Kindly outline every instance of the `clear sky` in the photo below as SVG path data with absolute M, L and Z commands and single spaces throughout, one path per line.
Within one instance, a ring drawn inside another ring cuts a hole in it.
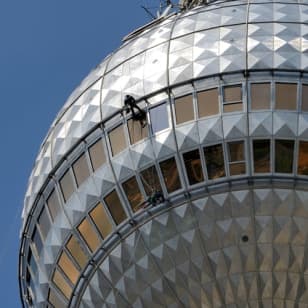
M 27 182 L 40 145 L 52 121 L 68 96 L 87 74 L 108 54 L 121 44 L 121 40 L 126 34 L 150 20 L 140 5 L 153 7 L 158 5 L 160 0 L 0 0 L 0 102 L 1 170 L 0 183 L 1 195 L 0 236 L 1 240 L 0 253 L 0 291 L 1 307 L 8 308 L 21 307 L 18 286 L 18 257 L 20 218 Z

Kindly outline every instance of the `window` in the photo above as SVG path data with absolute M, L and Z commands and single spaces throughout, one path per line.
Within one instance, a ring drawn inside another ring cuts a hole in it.
M 57 269 L 56 269 L 53 275 L 52 280 L 53 282 L 68 300 L 70 297 L 72 292 L 72 288 L 69 284 L 65 279 L 62 273 Z
M 58 264 L 59 266 L 73 284 L 76 284 L 80 273 L 79 272 L 79 271 L 74 264 L 70 259 L 65 251 L 62 251 L 61 255 L 59 259 Z
M 297 84 L 280 83 L 276 83 L 275 87 L 276 91 L 276 109 L 289 110 L 296 110 L 297 104 Z
M 82 223 L 78 226 L 78 230 L 84 240 L 91 251 L 92 252 L 96 251 L 100 244 L 100 239 L 98 235 L 95 231 L 93 226 L 91 224 L 87 217 L 81 222 Z
M 35 227 L 34 231 L 32 235 L 32 241 L 36 250 L 37 254 L 39 255 L 43 246 L 43 244 L 37 228 Z
M 41 212 L 39 217 L 38 220 L 39 227 L 42 235 L 45 240 L 46 238 L 51 226 L 50 222 L 46 208 L 43 208 L 42 212 Z
M 298 171 L 297 169 L 298 174 L 303 175 L 308 175 L 308 141 L 300 141 L 299 144 L 298 163 Z
M 130 139 L 130 143 L 133 144 L 137 143 L 139 141 L 148 137 L 148 128 L 146 123 L 144 127 L 143 127 L 141 123 L 138 121 L 131 119 L 127 121 L 127 123 Z
M 121 125 L 117 127 L 110 132 L 109 131 L 109 136 L 111 147 L 113 157 L 114 156 L 124 150 L 126 146 L 126 142 L 125 138 L 123 125 Z
M 108 216 L 101 202 L 90 212 L 90 216 L 95 224 L 100 233 L 103 238 L 106 238 L 112 231 L 112 225 Z
M 65 202 L 69 201 L 68 200 L 71 196 L 74 191 L 74 185 L 73 180 L 71 176 L 70 170 L 68 170 L 60 180 L 60 185 L 63 197 Z
M 63 304 L 56 293 L 53 291 L 55 290 L 49 289 L 48 300 L 51 305 L 56 308 L 64 308 L 68 306 L 64 304 Z
M 293 163 L 294 141 L 292 140 L 276 140 L 275 143 L 275 172 L 282 173 L 292 173 L 293 171 Z
M 197 93 L 198 108 L 198 112 L 199 118 L 209 116 L 211 116 L 219 113 L 219 101 L 218 90 L 218 88 L 211 89 L 200 92 Z
M 201 182 L 204 180 L 199 150 L 195 150 L 183 154 L 184 164 L 185 164 L 186 172 L 189 182 L 190 186 Z
M 251 90 L 251 109 L 254 110 L 266 109 L 270 109 L 271 95 L 271 84 L 269 83 L 253 83 L 250 88 Z
M 117 192 L 114 190 L 104 198 L 104 200 L 116 224 L 119 224 L 127 218 L 126 214 L 123 208 L 119 198 Z
M 188 95 L 178 98 L 175 99 L 175 108 L 176 120 L 176 124 L 180 124 L 185 122 L 190 121 L 194 119 L 194 113 L 193 100 L 192 95 Z
M 302 101 L 302 111 L 307 112 L 308 110 L 308 85 L 303 84 L 302 87 L 302 97 L 301 95 Z
M 155 166 L 152 166 L 142 171 L 140 174 L 143 185 L 144 188 L 147 195 L 147 196 L 151 196 L 154 192 L 160 192 L 162 191 L 158 175 Z
M 166 160 L 162 162 L 160 162 L 160 166 L 163 176 L 168 193 L 171 193 L 181 188 L 181 184 L 179 176 L 176 162 L 174 157 L 171 158 Z
M 101 165 L 105 163 L 106 159 L 103 147 L 102 141 L 100 140 L 97 141 L 97 142 L 92 145 L 89 149 L 89 153 L 93 170 L 94 171 L 96 171 Z
M 60 212 L 60 205 L 59 200 L 57 194 L 55 190 L 53 190 L 50 195 L 48 199 L 47 200 L 47 206 L 49 210 L 52 219 L 54 222 L 54 220 L 59 212 Z
M 230 112 L 241 111 L 243 103 L 242 102 L 242 89 L 241 85 L 235 85 L 233 86 L 227 86 L 223 88 L 224 93 L 223 98 L 224 98 L 223 107 L 223 111 L 226 112 Z
M 224 157 L 223 153 L 223 149 L 221 144 L 219 144 L 210 146 L 204 148 L 204 152 L 208 177 L 210 179 L 214 179 L 222 177 L 225 177 Z
M 231 176 L 235 175 L 244 174 L 246 173 L 245 162 L 245 153 L 244 142 L 242 141 L 238 141 L 234 142 L 228 143 L 229 155 L 229 166 L 230 174 Z
M 74 259 L 78 264 L 81 267 L 79 268 L 84 268 L 88 260 L 88 259 L 85 253 L 79 243 L 75 235 L 72 235 L 68 241 L 66 245 L 66 247 Z
M 266 139 L 268 140 L 253 140 L 253 150 L 254 168 L 254 172 L 257 173 L 265 173 L 270 172 L 270 140 Z
M 27 256 L 27 261 L 31 270 L 34 276 L 37 272 L 37 265 L 34 257 L 30 248 L 29 247 L 28 258 Z
M 135 177 L 133 177 L 123 183 L 122 185 L 128 200 L 130 204 L 133 211 L 136 212 L 140 207 L 140 206 L 144 200 L 139 188 L 137 181 Z
M 77 186 L 79 187 L 90 175 L 90 173 L 88 165 L 85 154 L 83 154 L 75 161 L 73 165 L 73 169 L 76 180 Z
M 149 114 L 150 112 L 150 116 L 152 132 L 154 134 L 169 127 L 168 114 L 166 103 L 160 105 L 150 109 Z

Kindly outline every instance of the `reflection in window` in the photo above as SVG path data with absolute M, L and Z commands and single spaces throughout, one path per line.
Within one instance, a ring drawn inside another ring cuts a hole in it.
M 123 183 L 122 185 L 128 200 L 130 204 L 133 211 L 135 212 L 139 209 L 141 204 L 144 200 L 139 188 L 137 181 L 135 177 L 133 177 Z
M 308 175 L 308 141 L 300 141 L 299 144 L 298 163 L 298 174 L 303 175 Z
M 231 176 L 235 175 L 244 174 L 246 173 L 245 162 L 245 155 L 244 142 L 242 141 L 238 141 L 234 142 L 228 143 L 229 155 L 229 166 L 230 174 Z
M 100 244 L 100 240 L 98 235 L 95 231 L 93 226 L 91 225 L 90 221 L 86 218 L 85 218 L 78 227 L 78 231 L 79 231 L 82 237 L 91 251 L 92 252 L 96 251 Z
M 43 246 L 42 241 L 37 228 L 35 227 L 32 237 L 32 241 L 36 250 L 38 255 L 40 254 L 42 247 Z
M 210 146 L 204 148 L 204 152 L 208 177 L 210 179 L 214 179 L 222 177 L 226 176 L 225 175 L 224 158 L 222 144 L 219 144 Z
M 158 175 L 155 166 L 152 166 L 142 171 L 140 174 L 143 185 L 144 188 L 147 195 L 147 196 L 151 196 L 154 192 L 160 192 L 162 191 Z
M 60 185 L 63 197 L 65 202 L 69 201 L 68 200 L 71 196 L 74 191 L 74 185 L 73 180 L 69 169 L 60 180 Z
M 44 239 L 46 239 L 48 233 L 50 229 L 51 225 L 46 208 L 43 208 L 43 209 L 38 219 L 38 222 L 41 233 Z
M 193 100 L 192 95 L 188 95 L 178 98 L 175 99 L 175 108 L 176 120 L 176 124 L 180 124 L 185 122 L 190 121 L 194 119 L 194 115 Z
M 160 105 L 150 109 L 149 114 L 150 112 L 150 116 L 152 132 L 154 134 L 169 127 L 168 114 L 167 107 L 166 103 Z
M 127 121 L 127 123 L 130 139 L 130 143 L 133 144 L 137 143 L 139 141 L 148 137 L 148 129 L 147 125 L 143 126 L 140 122 L 132 119 L 131 119 Z
M 123 208 L 119 198 L 117 192 L 114 190 L 104 198 L 104 200 L 116 224 L 119 224 L 127 218 L 126 214 Z
M 254 168 L 254 172 L 257 173 L 265 173 L 270 172 L 270 140 L 266 139 L 267 140 L 253 140 L 253 152 Z
M 95 224 L 100 233 L 103 238 L 106 238 L 112 231 L 112 225 L 108 216 L 101 202 L 90 212 L 90 216 Z
M 64 304 L 63 304 L 61 300 L 59 298 L 57 294 L 51 289 L 49 289 L 48 300 L 51 305 L 56 308 L 65 308 L 68 306 Z
M 190 186 L 201 182 L 204 180 L 201 163 L 199 149 L 189 152 L 183 154 L 183 157 L 187 175 L 189 182 Z
M 275 143 L 275 172 L 282 173 L 292 173 L 293 169 L 293 159 L 294 145 L 294 141 L 292 140 L 276 140 Z
M 74 162 L 73 166 L 73 170 L 75 175 L 76 181 L 78 187 L 89 177 L 90 173 L 88 165 L 85 154 L 83 154 Z
M 224 92 L 223 99 L 224 97 L 223 110 L 225 112 L 230 112 L 241 111 L 242 109 L 242 89 L 241 85 L 237 85 L 235 86 L 227 86 L 223 88 Z
M 303 84 L 302 87 L 302 97 L 301 95 L 302 101 L 302 111 L 307 112 L 308 110 L 308 85 Z
M 251 109 L 254 110 L 266 109 L 270 109 L 271 95 L 271 84 L 269 83 L 253 83 L 250 88 L 251 90 Z
M 219 108 L 218 89 L 216 88 L 212 89 L 211 89 L 200 92 L 197 93 L 198 106 L 198 110 L 199 118 L 214 115 L 219 113 Z
M 93 170 L 94 171 L 96 171 L 106 160 L 102 142 L 102 140 L 98 140 L 97 142 L 92 145 L 89 149 L 89 153 Z
M 84 268 L 88 260 L 88 259 L 85 253 L 79 243 L 75 235 L 72 235 L 68 241 L 66 245 L 67 248 L 70 253 L 74 259 L 78 264 L 81 267 L 79 268 Z
M 79 276 L 79 271 L 74 264 L 69 258 L 66 252 L 64 251 L 63 250 L 59 259 L 58 264 L 59 266 L 73 284 L 76 284 L 77 280 Z
M 53 275 L 52 280 L 53 282 L 68 300 L 70 297 L 72 292 L 72 288 L 69 284 L 65 279 L 62 273 L 57 269 L 56 269 Z
M 110 132 L 109 131 L 109 136 L 111 147 L 113 157 L 114 156 L 124 150 L 126 146 L 126 142 L 125 138 L 123 125 L 121 125 L 117 127 Z
M 276 109 L 291 110 L 296 110 L 297 102 L 297 84 L 280 83 L 276 83 L 275 87 L 276 91 Z
M 59 200 L 57 194 L 55 190 L 54 189 L 47 200 L 47 206 L 49 210 L 51 216 L 53 222 L 55 218 L 60 211 L 60 205 Z
M 174 157 L 171 158 L 166 160 L 162 162 L 160 162 L 160 166 L 163 176 L 168 193 L 171 193 L 181 188 L 181 184 L 179 176 L 176 162 Z

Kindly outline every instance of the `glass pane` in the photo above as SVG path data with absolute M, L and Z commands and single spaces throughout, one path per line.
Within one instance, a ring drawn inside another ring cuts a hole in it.
M 49 303 L 53 305 L 53 307 L 58 308 L 66 308 L 67 306 L 67 305 L 62 303 L 62 302 L 59 298 L 57 294 L 51 289 L 49 289 L 48 299 Z
M 104 151 L 103 147 L 102 142 L 103 141 L 99 140 L 97 142 L 92 145 L 89 149 L 89 153 L 92 165 L 93 171 L 97 170 L 106 160 Z
M 38 255 L 40 254 L 42 247 L 43 246 L 42 241 L 37 228 L 35 228 L 32 236 L 32 241 L 36 250 Z
M 32 253 L 31 249 L 29 249 L 27 260 L 28 263 L 31 270 L 34 276 L 37 272 L 37 265 L 34 257 Z
M 86 154 L 83 154 L 75 161 L 73 165 L 73 169 L 78 187 L 89 177 L 90 173 L 87 161 L 85 155 Z
M 69 258 L 65 251 L 62 251 L 61 255 L 59 259 L 58 264 L 59 266 L 73 284 L 76 284 L 78 278 L 80 273 L 79 272 L 75 265 L 73 263 Z
M 200 119 L 202 117 L 214 115 L 219 113 L 219 111 L 218 88 L 214 88 L 214 89 L 207 90 L 200 92 L 197 93 L 198 107 L 198 111 Z
M 67 248 L 70 253 L 75 260 L 81 268 L 84 268 L 88 260 L 87 256 L 86 255 L 81 246 L 74 235 L 73 234 L 66 245 Z
M 165 183 L 168 193 L 174 192 L 175 191 L 181 188 L 181 184 L 179 176 L 176 162 L 174 157 L 171 158 L 166 160 L 160 163 L 160 167 L 164 178 Z
M 270 83 L 254 83 L 256 84 L 251 84 L 251 106 L 252 110 L 267 109 L 271 108 L 270 107 L 271 95 Z
M 193 150 L 195 151 L 188 152 L 183 154 L 183 157 L 185 165 L 187 175 L 189 182 L 190 185 L 192 185 L 203 181 L 204 180 L 201 163 L 199 150 Z
M 150 110 L 150 115 L 152 132 L 153 134 L 169 127 L 168 117 L 168 113 L 166 104 L 162 104 L 158 106 L 151 109 Z
M 224 87 L 224 102 L 237 102 L 242 101 L 241 85 L 237 85 L 235 86 L 230 86 Z
M 296 101 L 297 95 L 297 84 L 277 83 L 276 84 L 276 109 L 293 110 L 297 109 L 296 108 L 296 104 L 297 100 Z
M 124 150 L 126 146 L 126 142 L 124 132 L 123 125 L 121 125 L 117 127 L 110 132 L 109 133 L 109 137 L 112 151 L 112 155 L 114 156 Z
M 229 161 L 232 162 L 242 161 L 245 159 L 244 152 L 244 142 L 242 141 L 236 141 L 238 142 L 234 142 L 228 143 L 229 153 Z
M 232 176 L 237 175 L 244 174 L 246 173 L 246 169 L 244 161 L 243 163 L 233 163 L 229 164 L 230 174 Z
M 85 218 L 78 227 L 78 230 L 88 246 L 92 252 L 96 251 L 100 244 L 100 240 L 98 235 L 95 231 L 89 220 L 86 218 Z
M 73 180 L 70 173 L 70 170 L 68 170 L 61 179 L 60 181 L 60 185 L 63 196 L 65 203 L 69 199 L 74 191 L 74 185 Z
M 102 204 L 100 202 L 90 213 L 90 215 L 95 224 L 103 238 L 106 238 L 112 231 L 112 225 L 108 216 Z
M 270 140 L 254 140 L 253 143 L 253 150 L 254 168 L 254 172 L 257 173 L 263 173 L 270 172 Z
M 45 208 L 44 208 L 41 213 L 38 219 L 38 222 L 41 233 L 44 239 L 46 239 L 46 238 L 51 226 L 47 211 L 46 210 Z
M 188 95 L 183 97 L 175 99 L 175 106 L 176 120 L 176 124 L 180 124 L 185 122 L 190 121 L 194 119 L 194 115 L 193 100 L 192 95 Z
M 133 177 L 131 178 L 122 184 L 123 188 L 131 206 L 133 211 L 137 211 L 144 200 L 139 188 L 137 181 L 135 177 Z
M 308 175 L 308 141 L 300 141 L 299 144 L 298 164 L 298 174 L 304 175 Z
M 241 111 L 242 109 L 242 103 L 240 102 L 241 103 L 236 103 L 224 104 L 223 107 L 223 111 L 226 112 L 232 112 Z
M 152 166 L 142 171 L 140 174 L 143 185 L 144 188 L 147 195 L 150 196 L 155 192 L 160 192 L 162 191 L 158 175 L 155 166 Z
M 144 127 L 143 127 L 139 121 L 135 121 L 132 119 L 131 119 L 127 122 L 130 139 L 130 143 L 133 144 L 137 143 L 139 141 L 148 137 L 148 128 L 146 124 Z
M 302 111 L 303 111 L 307 112 L 308 110 L 308 85 L 302 85 Z
M 53 276 L 52 280 L 54 283 L 58 288 L 64 295 L 67 299 L 69 299 L 71 295 L 72 291 L 72 289 L 71 287 L 65 279 L 63 275 L 58 271 L 60 270 L 56 269 L 53 275 Z
M 204 153 L 206 162 L 206 166 L 209 179 L 213 179 L 223 177 L 225 176 L 224 158 L 222 145 L 218 143 L 218 145 L 209 146 L 204 148 Z
M 57 194 L 55 190 L 53 190 L 51 194 L 47 200 L 47 204 L 49 211 L 51 215 L 52 220 L 54 221 L 55 218 L 60 211 L 60 205 L 59 200 Z
M 108 195 L 104 198 L 104 200 L 116 224 L 120 224 L 121 222 L 127 218 L 126 214 L 123 208 L 119 198 L 115 190 Z
M 276 140 L 275 143 L 275 172 L 282 173 L 292 173 L 293 169 L 293 161 L 294 141 L 292 140 Z

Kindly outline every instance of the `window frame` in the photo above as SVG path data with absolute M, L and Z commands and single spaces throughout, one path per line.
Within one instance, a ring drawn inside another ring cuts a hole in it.
M 149 106 L 148 109 L 148 120 L 150 132 L 151 137 L 161 133 L 166 131 L 169 129 L 173 128 L 171 118 L 170 101 L 167 99 L 163 101 L 154 105 Z M 166 107 L 167 118 L 168 126 L 168 127 L 162 129 L 154 132 L 152 124 L 151 110 L 156 108 L 163 105 L 167 106 Z
M 248 152 L 246 139 L 233 139 L 235 140 L 226 141 L 224 142 L 227 160 L 227 164 L 228 168 L 227 173 L 229 177 L 241 177 L 247 175 L 249 172 L 248 165 L 249 157 Z M 231 155 L 229 145 L 233 143 L 243 143 L 243 151 L 244 159 L 242 160 L 235 161 L 231 161 Z M 235 174 L 231 174 L 231 170 L 230 166 L 232 165 L 236 165 L 237 164 L 244 164 L 245 170 L 245 172 L 243 173 Z
M 215 86 L 203 89 L 199 89 L 195 92 L 196 100 L 196 118 L 199 119 L 204 119 L 221 115 L 222 111 L 222 107 L 221 90 L 221 86 L 219 85 L 217 86 L 215 88 Z M 215 90 L 217 91 L 217 106 L 218 112 L 213 114 L 208 115 L 200 116 L 200 110 L 199 106 L 201 103 L 201 101 L 199 101 L 199 93 L 201 93 L 209 91 L 212 91 Z
M 244 112 L 246 111 L 245 105 L 244 103 L 245 83 L 241 82 L 237 83 L 229 84 L 225 84 L 221 85 L 221 89 L 222 105 L 222 113 L 225 114 L 230 114 Z M 241 96 L 241 100 L 227 101 L 225 99 L 225 88 L 240 88 Z M 240 102 L 242 106 L 241 110 L 227 111 L 225 111 L 225 106 L 232 105 L 240 104 Z
M 258 176 L 269 175 L 273 173 L 273 171 L 274 151 L 273 147 L 275 142 L 274 142 L 272 137 L 267 138 L 265 137 L 256 137 L 258 138 L 253 138 L 250 140 L 250 144 L 251 162 L 251 170 L 253 175 Z M 260 141 L 262 140 L 268 140 L 270 144 L 269 149 L 270 149 L 269 162 L 269 172 L 257 172 L 255 171 L 254 158 L 254 146 L 253 148 L 254 141 Z

